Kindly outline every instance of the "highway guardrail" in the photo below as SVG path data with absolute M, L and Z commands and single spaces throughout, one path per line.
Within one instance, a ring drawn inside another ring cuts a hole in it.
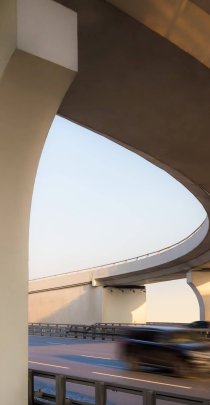
M 115 340 L 122 335 L 124 328 L 130 326 L 134 326 L 133 324 L 111 323 L 97 323 L 92 325 L 64 324 L 60 324 L 38 323 L 30 323 L 28 326 L 29 335 L 38 336 L 65 337 L 82 339 L 103 340 Z M 173 326 L 182 326 L 186 327 L 188 324 L 160 323 L 147 323 L 146 325 Z M 198 328 L 193 328 L 194 332 L 196 330 L 208 338 L 210 337 L 210 329 Z M 143 324 L 135 324 L 135 326 L 146 326 Z
M 36 323 L 32 323 L 28 325 L 29 335 L 38 336 L 64 337 L 83 339 L 87 339 L 114 340 L 121 335 L 124 327 L 129 325 L 127 324 L 95 324 L 91 325 L 65 324 L 52 324 Z
M 155 389 L 148 389 L 113 383 L 84 378 L 75 377 L 66 375 L 29 369 L 29 398 L 28 405 L 33 405 L 37 404 L 42 405 L 49 403 L 57 405 L 87 405 L 87 402 L 71 399 L 71 395 L 67 394 L 67 384 L 70 383 L 94 388 L 94 396 L 92 404 L 97 405 L 107 405 L 107 395 L 109 391 L 114 391 L 114 392 L 134 395 L 142 398 L 142 405 L 157 405 L 159 400 L 166 401 L 170 403 L 171 402 L 180 403 L 188 405 L 210 405 L 210 400 L 206 398 L 197 397 L 166 392 Z M 55 394 L 50 394 L 42 390 L 34 391 L 34 378 L 49 379 L 55 380 Z

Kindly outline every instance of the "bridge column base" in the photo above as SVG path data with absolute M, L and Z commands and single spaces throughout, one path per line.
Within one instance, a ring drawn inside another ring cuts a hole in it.
M 200 320 L 210 320 L 210 270 L 204 270 L 194 271 L 192 270 L 187 273 L 187 282 L 193 290 L 198 300 L 200 311 Z
M 104 287 L 103 290 L 102 313 L 102 322 L 107 323 L 146 323 L 146 291 L 144 287 L 128 286 L 124 286 L 120 287 Z

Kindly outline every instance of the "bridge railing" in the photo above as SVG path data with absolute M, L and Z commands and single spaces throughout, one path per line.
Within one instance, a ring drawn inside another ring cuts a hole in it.
M 83 339 L 102 340 L 116 340 L 119 336 L 123 334 L 123 331 L 126 326 L 135 326 L 132 324 L 111 323 L 109 324 L 102 323 L 98 323 L 91 325 L 65 324 L 30 323 L 28 326 L 29 335 L 38 336 L 64 337 Z M 145 325 L 157 325 L 164 326 L 162 325 L 181 326 L 186 326 L 186 324 L 163 323 L 159 324 L 155 323 L 148 323 Z M 193 328 L 193 330 L 199 331 L 208 338 L 210 338 L 210 329 L 197 329 Z M 137 326 L 143 326 L 143 324 L 134 324 Z
M 67 324 L 52 324 L 36 323 L 32 323 L 28 325 L 29 335 L 40 336 L 65 337 L 73 338 L 86 339 L 115 340 L 122 332 L 123 328 L 129 324 L 99 324 L 89 325 Z
M 126 385 L 101 381 L 85 378 L 74 377 L 55 373 L 40 371 L 29 370 L 29 396 L 28 405 L 33 405 L 38 404 L 43 405 L 47 403 L 58 405 L 87 405 L 87 402 L 71 399 L 67 393 L 67 384 L 70 383 L 94 388 L 94 405 L 107 405 L 107 395 L 109 391 L 114 391 L 114 392 L 134 395 L 142 398 L 142 405 L 156 405 L 158 400 L 180 403 L 190 405 L 210 405 L 210 400 L 207 398 L 196 397 L 165 392 L 154 389 L 148 389 L 137 387 L 133 387 Z M 53 379 L 55 382 L 55 394 L 50 394 L 43 391 L 34 391 L 34 380 L 36 376 L 42 379 Z

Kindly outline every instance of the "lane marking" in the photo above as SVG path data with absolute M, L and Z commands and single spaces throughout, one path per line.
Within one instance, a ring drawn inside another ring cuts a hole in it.
M 162 383 L 160 382 L 147 380 L 134 378 L 130 377 L 128 377 L 117 375 L 108 374 L 104 373 L 96 372 L 91 372 L 94 374 L 106 376 L 119 378 L 124 379 L 126 379 L 136 381 L 146 382 L 154 384 L 164 385 L 174 387 L 189 389 L 192 389 L 192 387 L 179 385 L 172 384 L 166 383 Z
M 44 363 L 33 361 L 29 361 L 29 363 L 37 364 L 40 365 L 53 367 L 65 369 L 71 369 L 69 367 L 61 366 L 50 364 Z
M 46 342 L 47 344 L 56 345 L 65 345 L 62 343 L 63 344 L 55 342 L 48 342 L 50 341 Z
M 90 355 L 79 355 L 79 356 L 96 359 L 111 360 L 113 360 L 111 358 L 107 357 L 92 356 Z

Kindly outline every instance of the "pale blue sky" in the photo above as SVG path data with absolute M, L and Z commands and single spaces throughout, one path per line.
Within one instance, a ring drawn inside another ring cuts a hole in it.
M 61 118 L 56 116 L 49 133 L 41 158 L 34 188 L 31 216 L 30 233 L 30 279 L 67 272 L 133 257 L 160 249 L 177 242 L 185 237 L 198 227 L 205 217 L 205 211 L 198 201 L 179 183 L 166 173 L 135 154 L 101 136 Z M 171 291 L 176 291 L 189 301 L 193 319 L 198 318 L 197 302 L 192 291 L 182 280 L 170 284 Z M 162 303 L 167 296 L 168 289 L 161 284 L 148 287 L 148 292 L 158 299 L 161 291 Z M 151 318 L 152 309 L 148 301 L 148 313 Z M 177 300 L 175 300 L 173 312 L 176 311 Z M 171 306 L 173 300 L 170 294 Z

